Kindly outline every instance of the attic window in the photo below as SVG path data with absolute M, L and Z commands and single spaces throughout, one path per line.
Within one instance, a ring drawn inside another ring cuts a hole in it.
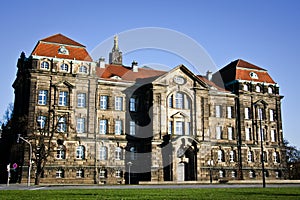
M 67 50 L 65 46 L 60 46 L 60 48 L 58 50 L 58 54 L 70 55 L 69 54 L 68 48 Z
M 252 79 L 258 79 L 258 75 L 254 72 L 250 72 L 249 74 Z
M 122 80 L 123 79 L 119 76 L 115 75 L 110 77 L 112 79 L 118 80 Z

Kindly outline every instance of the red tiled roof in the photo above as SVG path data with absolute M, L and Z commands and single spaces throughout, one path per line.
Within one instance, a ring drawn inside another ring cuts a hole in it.
M 154 70 L 152 69 L 140 68 L 139 67 L 138 72 L 133 72 L 131 68 L 126 66 L 109 64 L 110 65 L 106 65 L 106 68 L 101 68 L 97 67 L 97 69 L 96 73 L 98 77 L 103 78 L 110 78 L 114 76 L 118 76 L 119 77 L 123 80 L 130 81 L 136 81 L 137 79 L 141 79 L 152 78 L 160 76 L 168 72 L 164 71 Z
M 224 88 L 221 87 L 217 85 L 213 82 L 208 80 L 206 77 L 199 75 L 197 77 L 209 86 L 212 87 L 216 88 L 217 90 L 225 92 L 230 92 L 228 91 Z
M 48 37 L 41 40 L 40 41 L 52 43 L 62 44 L 67 45 L 71 45 L 76 46 L 85 47 L 85 46 L 65 36 L 59 33 Z
M 87 51 L 84 46 L 76 42 L 71 39 L 64 36 L 60 34 L 56 34 L 56 35 L 40 40 L 32 52 L 31 55 L 43 56 L 48 57 L 53 57 L 65 59 L 71 59 L 71 60 L 75 59 L 77 60 L 92 61 L 91 57 Z M 67 54 L 60 54 L 58 51 L 61 46 L 65 46 L 69 53 Z M 68 45 L 72 45 L 73 46 L 68 46 Z
M 275 82 L 274 81 L 268 73 L 267 70 L 245 61 L 241 59 L 239 59 L 232 62 L 220 70 L 218 71 L 221 75 L 224 82 L 224 83 L 228 83 L 233 81 L 236 80 L 241 80 L 250 81 L 261 82 L 270 83 L 274 84 Z M 249 73 L 253 71 L 258 75 L 258 79 L 251 78 Z

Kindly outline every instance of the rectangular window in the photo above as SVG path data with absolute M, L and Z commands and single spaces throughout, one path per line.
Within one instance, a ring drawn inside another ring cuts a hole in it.
M 265 139 L 265 129 L 263 128 L 257 128 L 258 138 L 259 136 L 259 141 L 261 141 L 261 138 L 263 142 Z
M 168 126 L 168 134 L 171 135 L 173 134 L 173 121 L 169 121 Z
M 79 93 L 77 96 L 77 107 L 85 107 L 86 105 L 86 94 L 82 93 Z
M 245 137 L 246 141 L 250 141 L 251 139 L 251 128 L 245 128 L 245 135 L 246 139 Z
M 216 139 L 222 139 L 222 127 L 221 126 L 217 126 L 216 129 Z
M 108 108 L 108 96 L 101 95 L 100 98 L 100 109 L 105 110 L 109 109 Z
M 228 140 L 233 140 L 234 138 L 233 131 L 233 127 L 228 127 Z
M 77 133 L 81 133 L 85 132 L 85 118 L 78 118 L 77 121 Z
M 123 109 L 123 97 L 115 97 L 115 110 L 122 111 Z
M 258 114 L 257 118 L 260 120 L 263 120 L 264 118 L 264 114 L 263 109 L 259 108 L 258 109 L 258 113 L 256 114 Z
M 79 178 L 83 178 L 84 176 L 83 170 L 81 169 L 79 170 L 77 170 L 76 173 L 76 177 Z
M 168 97 L 168 102 L 169 108 L 173 108 L 173 95 L 170 95 L 169 99 Z
M 99 134 L 106 134 L 107 132 L 107 120 L 100 120 L 99 127 Z
M 107 147 L 105 146 L 101 146 L 100 149 L 100 156 L 99 154 L 100 160 L 107 160 Z
M 270 117 L 270 121 L 274 121 L 274 110 L 270 109 L 269 111 Z
M 68 104 L 68 92 L 64 91 L 60 91 L 62 92 L 59 92 L 59 98 L 58 105 L 61 106 L 67 106 Z
M 247 107 L 245 109 L 245 119 L 250 119 L 250 109 L 251 108 Z
M 134 112 L 137 111 L 136 106 L 136 98 L 130 98 L 130 105 L 129 110 Z
M 130 121 L 130 128 L 129 126 L 130 130 L 129 129 L 130 133 L 128 134 L 133 135 L 137 134 L 136 133 L 136 125 L 134 121 Z
M 46 116 L 38 116 L 37 118 L 38 128 L 42 129 L 45 128 L 46 120 Z
M 39 90 L 38 103 L 40 105 L 46 105 L 47 103 L 48 91 L 46 90 Z
M 221 116 L 221 106 L 220 105 L 216 105 L 215 109 L 216 115 L 214 115 L 218 118 L 222 117 Z
M 276 142 L 276 130 L 272 129 L 271 130 L 271 142 Z
M 59 117 L 58 121 L 57 130 L 59 132 L 66 132 L 66 118 L 64 117 Z
M 183 105 L 184 101 L 183 103 L 183 94 L 181 93 L 176 93 L 175 102 L 176 108 L 179 109 L 183 109 L 184 106 Z
M 184 128 L 183 126 L 183 122 L 181 121 L 176 121 L 175 134 L 178 135 L 183 135 L 183 129 L 184 131 L 183 127 Z
M 115 120 L 115 134 L 117 135 L 121 135 L 122 133 L 122 121 L 120 120 Z
M 227 106 L 227 118 L 232 118 L 232 107 L 231 106 Z

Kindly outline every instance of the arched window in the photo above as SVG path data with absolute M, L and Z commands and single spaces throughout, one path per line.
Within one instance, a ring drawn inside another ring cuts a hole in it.
M 184 95 L 181 93 L 176 93 L 175 100 L 175 104 L 177 109 L 183 109 L 184 107 Z
M 219 178 L 224 178 L 225 176 L 225 171 L 223 170 L 219 170 Z
M 100 160 L 107 160 L 107 147 L 105 146 L 101 146 L 100 149 Z
M 57 159 L 65 159 L 66 157 L 66 149 L 64 145 L 60 145 L 57 149 Z
M 257 92 L 261 92 L 261 87 L 258 85 L 256 85 L 255 90 Z
M 122 148 L 120 147 L 116 147 L 115 152 L 115 159 L 118 160 L 122 160 L 123 158 L 122 152 Z
M 273 94 L 273 89 L 270 85 L 268 88 L 268 92 L 269 94 Z
M 85 147 L 81 145 L 77 147 L 76 150 L 76 158 L 79 159 L 85 159 Z
M 244 92 L 245 91 L 249 91 L 249 85 L 248 84 L 244 84 L 243 87 Z
M 61 63 L 60 69 L 61 71 L 68 72 L 69 68 L 68 64 L 64 63 L 62 65 Z
M 79 67 L 79 73 L 85 73 L 86 75 L 87 71 L 87 67 L 83 65 Z
M 49 68 L 49 62 L 45 61 L 43 61 L 42 63 L 41 61 L 40 69 L 44 69 L 48 70 Z

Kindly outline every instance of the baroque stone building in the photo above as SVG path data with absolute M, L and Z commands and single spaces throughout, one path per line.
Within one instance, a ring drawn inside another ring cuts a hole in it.
M 49 142 L 51 150 L 41 176 L 40 183 L 107 183 L 111 184 L 136 183 L 143 181 L 197 181 L 243 179 L 262 179 L 262 158 L 264 162 L 266 179 L 282 179 L 286 177 L 286 168 L 285 149 L 283 142 L 281 111 L 281 98 L 278 86 L 266 70 L 240 59 L 233 62 L 213 74 L 209 71 L 205 76 L 197 75 L 181 64 L 169 71 L 162 71 L 141 67 L 134 61 L 131 66 L 124 66 L 122 62 L 122 53 L 119 48 L 117 36 L 115 37 L 113 48 L 109 55 L 109 64 L 102 58 L 94 62 L 85 47 L 77 42 L 61 34 L 56 34 L 39 41 L 29 57 L 22 53 L 17 63 L 18 70 L 16 79 L 13 85 L 15 91 L 14 120 L 24 119 L 15 133 L 27 138 L 33 147 L 32 159 L 36 159 L 41 143 L 37 138 L 43 131 L 52 135 Z M 19 166 L 16 172 L 19 181 L 27 182 L 29 147 L 25 142 L 14 146 L 11 161 Z M 38 165 L 32 164 L 32 179 Z

